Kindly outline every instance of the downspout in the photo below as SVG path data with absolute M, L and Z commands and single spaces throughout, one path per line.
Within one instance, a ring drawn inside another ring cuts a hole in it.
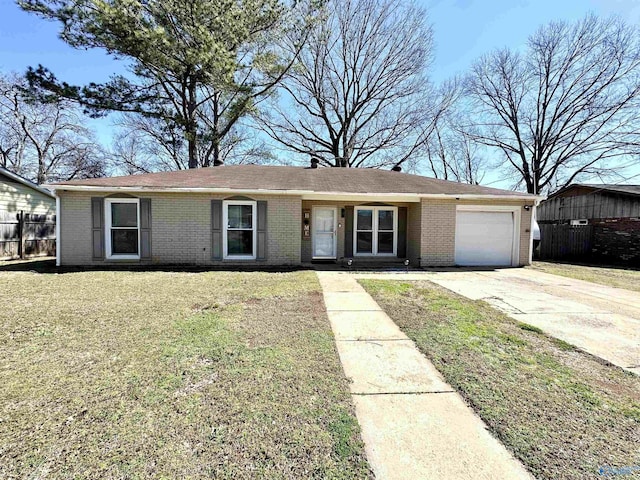
M 60 226 L 61 218 L 60 214 L 61 210 L 60 205 L 60 198 L 56 190 L 53 190 L 56 200 L 56 225 L 55 229 L 56 235 L 56 267 L 60 267 L 61 262 L 60 233 Z
M 537 222 L 536 217 L 537 219 L 537 207 L 540 203 L 540 200 L 536 199 L 532 207 L 530 231 L 530 236 L 529 243 L 530 241 L 529 256 L 529 265 L 531 265 L 533 261 L 534 233 L 534 226 Z

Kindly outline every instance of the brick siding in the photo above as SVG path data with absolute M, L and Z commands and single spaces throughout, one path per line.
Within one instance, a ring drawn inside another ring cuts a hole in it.
M 228 198 L 230 196 L 188 193 L 175 194 L 171 193 L 148 193 L 140 196 L 151 199 L 152 219 L 152 263 L 163 264 L 220 265 L 248 263 L 228 260 L 215 262 L 211 260 L 211 200 Z M 290 196 L 263 195 L 250 197 L 255 201 L 267 200 L 267 259 L 258 263 L 270 265 L 292 265 L 300 263 L 300 243 L 301 201 L 300 197 Z M 105 264 L 109 261 L 92 261 L 91 218 L 91 197 L 107 195 L 81 192 L 60 192 L 61 202 L 60 235 L 61 265 L 78 265 Z
M 633 265 L 640 265 L 640 218 L 618 218 L 616 219 L 597 219 L 589 221 L 593 226 L 593 233 L 592 254 L 595 260 L 616 263 L 621 261 Z
M 151 198 L 152 220 L 152 263 L 163 264 L 221 265 L 254 263 L 256 261 L 211 261 L 211 199 L 228 199 L 231 195 L 218 195 L 187 193 L 149 193 L 141 196 Z M 256 201 L 267 200 L 267 260 L 259 263 L 269 265 L 293 265 L 311 261 L 312 253 L 312 239 L 302 239 L 302 210 L 312 210 L 314 205 L 336 206 L 338 210 L 337 255 L 339 260 L 344 257 L 345 221 L 341 214 L 343 208 L 371 202 L 319 201 L 302 201 L 301 197 L 281 195 L 262 195 L 250 197 Z M 413 265 L 430 266 L 454 266 L 456 206 L 460 204 L 514 205 L 506 202 L 477 202 L 423 199 L 421 203 L 395 203 L 391 205 L 407 207 L 407 256 Z M 61 236 L 59 244 L 62 265 L 80 265 L 103 264 L 109 262 L 92 260 L 91 217 L 91 197 L 107 195 L 81 192 L 60 192 L 62 213 L 59 219 Z M 529 264 L 531 211 L 521 209 L 520 247 L 520 265 Z

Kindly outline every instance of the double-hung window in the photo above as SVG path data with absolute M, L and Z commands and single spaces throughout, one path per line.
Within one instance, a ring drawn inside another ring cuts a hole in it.
M 355 254 L 363 256 L 372 255 L 385 256 L 391 256 L 396 255 L 397 249 L 397 207 L 355 207 L 355 225 L 354 234 Z
M 224 259 L 256 259 L 256 224 L 257 218 L 255 201 L 223 201 L 223 217 L 224 233 L 223 237 Z
M 105 201 L 105 237 L 106 255 L 107 259 L 140 259 L 140 208 L 139 199 L 131 198 L 107 198 Z

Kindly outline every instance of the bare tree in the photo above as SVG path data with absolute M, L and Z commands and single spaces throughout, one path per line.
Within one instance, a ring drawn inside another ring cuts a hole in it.
M 427 159 L 422 164 L 422 168 L 429 172 L 433 177 L 465 183 L 478 184 L 482 181 L 489 166 L 487 159 L 483 154 L 483 147 L 474 142 L 469 133 L 475 133 L 474 129 L 470 126 L 471 122 L 466 113 L 466 106 L 463 96 L 464 92 L 462 83 L 457 77 L 443 84 L 441 90 L 447 94 L 442 98 L 447 98 L 445 104 L 447 108 L 434 120 L 432 130 L 425 143 L 421 153 Z
M 40 184 L 54 180 L 66 180 L 78 177 L 94 177 L 104 175 L 102 150 L 93 139 L 91 131 L 82 125 L 82 121 L 73 105 L 64 101 L 44 104 L 35 102 L 24 94 L 26 83 L 22 78 L 15 76 L 0 76 L 0 156 L 2 165 Z
M 471 184 L 479 184 L 483 179 L 485 175 L 486 159 L 482 156 L 479 146 L 466 134 L 454 126 L 445 123 L 436 125 L 425 146 L 425 153 L 427 160 L 427 167 L 431 177 Z
M 496 51 L 476 62 L 467 80 L 467 88 L 474 105 L 476 131 L 470 133 L 477 142 L 498 150 L 506 160 L 509 169 L 517 178 L 516 184 L 525 186 L 529 193 L 538 193 L 564 186 L 583 176 L 605 174 L 617 167 L 624 156 L 638 153 L 640 126 L 640 44 L 637 30 L 614 18 L 601 19 L 591 15 L 576 23 L 553 22 L 541 28 L 529 39 L 526 51 L 522 53 L 506 49 Z
M 299 61 L 287 74 L 279 91 L 280 97 L 262 117 L 262 125 L 268 135 L 291 151 L 317 157 L 322 165 L 342 167 L 387 167 L 401 164 L 412 158 L 430 132 L 438 110 L 431 100 L 433 91 L 426 75 L 432 59 L 432 30 L 426 19 L 426 12 L 408 0 L 332 0 L 325 6 L 325 20 L 319 22 L 298 57 Z
M 188 145 L 184 138 L 181 127 L 165 120 L 133 114 L 126 114 L 119 117 L 116 121 L 117 133 L 111 146 L 110 164 L 114 171 L 126 174 L 189 169 Z M 266 146 L 265 142 L 247 127 L 243 121 L 234 121 L 234 123 L 224 136 L 212 142 L 210 137 L 211 133 L 207 125 L 199 122 L 198 153 L 198 158 L 205 161 L 210 160 L 201 166 L 211 166 L 215 164 L 211 156 L 214 150 L 217 164 L 255 164 L 276 163 L 276 159 Z

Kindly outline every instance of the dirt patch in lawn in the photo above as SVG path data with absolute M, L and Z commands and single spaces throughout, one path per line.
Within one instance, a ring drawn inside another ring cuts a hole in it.
M 365 478 L 370 476 L 349 395 L 324 309 L 318 301 L 320 291 L 314 273 L 136 272 L 92 272 L 43 275 L 25 272 L 0 272 L 0 460 L 0 478 Z
M 640 292 L 640 270 L 636 269 L 627 269 L 620 267 L 605 267 L 567 264 L 559 263 L 535 261 L 528 269 L 536 270 L 551 274 L 558 275 L 599 284 L 607 286 L 626 289 Z
M 482 302 L 468 300 L 429 282 L 410 282 L 362 280 L 362 284 L 388 314 L 434 364 L 452 386 L 457 389 L 487 424 L 491 430 L 537 478 L 552 479 L 602 478 L 604 474 L 623 472 L 626 478 L 640 477 L 640 470 L 631 468 L 640 464 L 640 380 L 637 376 L 606 364 L 566 343 L 549 337 L 534 327 L 517 322 Z

